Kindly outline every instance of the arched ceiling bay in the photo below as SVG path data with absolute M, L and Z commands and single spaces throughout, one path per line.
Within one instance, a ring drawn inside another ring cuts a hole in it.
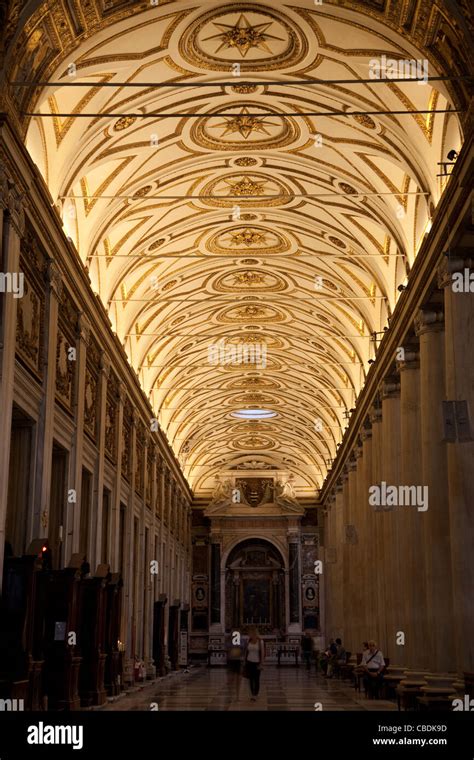
M 272 468 L 294 472 L 300 495 L 310 495 L 322 483 L 360 391 L 374 351 L 372 334 L 384 330 L 443 190 L 436 163 L 461 142 L 457 114 L 440 112 L 451 107 L 446 82 L 366 82 L 373 57 L 420 58 L 418 51 L 396 33 L 363 14 L 329 4 L 198 3 L 179 1 L 156 6 L 107 26 L 80 43 L 71 58 L 63 60 L 40 95 L 34 111 L 49 116 L 31 118 L 26 145 L 43 174 L 71 237 L 161 424 L 196 495 L 207 494 L 219 469 Z M 216 345 L 228 352 L 265 349 L 265 361 L 233 363 L 210 360 Z M 245 420 L 232 416 L 237 410 L 254 408 L 274 411 L 268 420 Z M 366 115 L 365 111 L 405 111 L 413 109 L 428 113 Z M 313 79 L 350 81 L 345 84 L 314 84 Z M 166 83 L 174 86 L 127 86 L 123 84 Z M 54 83 L 86 83 L 86 87 L 61 87 Z

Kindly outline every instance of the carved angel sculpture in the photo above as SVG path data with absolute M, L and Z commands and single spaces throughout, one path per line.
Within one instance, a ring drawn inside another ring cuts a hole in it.
M 300 510 L 301 508 L 296 498 L 296 495 L 293 483 L 294 478 L 291 474 L 285 483 L 278 481 L 275 485 L 275 502 L 281 506 L 285 507 L 288 509 L 296 509 Z

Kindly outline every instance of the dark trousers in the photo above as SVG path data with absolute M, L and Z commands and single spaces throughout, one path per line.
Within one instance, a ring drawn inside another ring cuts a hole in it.
M 260 676 L 261 672 L 257 663 L 247 661 L 247 670 L 249 677 L 250 688 L 252 696 L 258 696 L 259 691 L 260 687 Z
M 363 678 L 364 682 L 365 692 L 369 698 L 378 698 L 379 694 L 383 681 L 383 677 L 381 673 L 379 673 L 376 675 L 370 675 L 366 673 Z

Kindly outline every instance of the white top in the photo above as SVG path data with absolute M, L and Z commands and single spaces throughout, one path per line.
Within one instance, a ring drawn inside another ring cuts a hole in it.
M 361 664 L 366 666 L 370 670 L 378 670 L 384 667 L 385 663 L 382 652 L 379 649 L 373 657 L 369 649 L 363 655 L 362 662 Z
M 260 663 L 260 645 L 261 647 L 260 641 L 253 643 L 249 641 L 247 648 L 247 661 L 255 663 Z

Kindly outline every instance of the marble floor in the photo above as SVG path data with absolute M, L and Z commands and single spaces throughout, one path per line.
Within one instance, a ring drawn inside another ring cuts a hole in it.
M 193 667 L 188 672 L 180 671 L 146 684 L 140 689 L 134 689 L 118 700 L 103 706 L 103 710 L 216 711 L 316 711 L 359 711 L 376 710 L 391 711 L 397 709 L 394 702 L 382 700 L 367 700 L 363 694 L 357 693 L 349 683 L 324 678 L 313 670 L 308 671 L 302 667 L 280 667 L 269 665 L 263 671 L 259 696 L 256 702 L 250 700 L 248 681 L 222 667 L 209 668 L 202 666 Z

